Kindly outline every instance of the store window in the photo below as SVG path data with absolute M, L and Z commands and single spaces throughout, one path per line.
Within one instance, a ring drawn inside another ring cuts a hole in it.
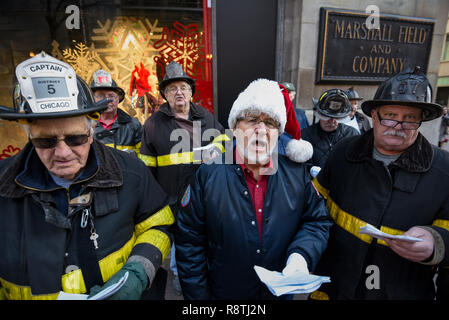
M 164 0 L 160 1 L 138 0 L 109 0 L 105 1 L 91 0 L 30 1 L 18 0 L 1 3 L 0 11 L 0 105 L 11 105 L 15 66 L 22 61 L 43 51 L 72 65 L 78 75 L 91 84 L 93 72 L 101 68 L 109 72 L 120 87 L 126 91 L 126 97 L 119 107 L 132 116 L 138 118 L 142 123 L 165 102 L 158 92 L 158 83 L 164 78 L 164 66 L 173 60 L 181 64 L 188 75 L 196 80 L 196 91 L 193 100 L 213 113 L 210 20 L 210 0 Z M 26 144 L 26 136 L 16 123 L 0 120 L 0 160 L 16 153 Z

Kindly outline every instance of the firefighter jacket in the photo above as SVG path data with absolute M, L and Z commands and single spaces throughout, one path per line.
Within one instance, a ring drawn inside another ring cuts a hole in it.
M 171 242 L 166 229 L 175 221 L 167 202 L 167 197 L 143 163 L 135 157 L 108 147 L 93 140 L 86 166 L 78 177 L 67 189 L 56 185 L 30 143 L 16 156 L 0 161 L 0 252 L 0 299 L 55 299 L 61 290 L 70 293 L 88 293 L 91 287 L 107 281 L 128 261 L 141 262 L 151 282 L 155 273 L 170 250 Z M 90 237 L 97 233 L 97 249 Z
M 290 254 L 296 252 L 302 255 L 307 262 L 309 270 L 313 270 L 326 246 L 331 222 L 322 197 L 314 189 L 305 165 L 291 161 L 286 157 L 279 155 L 277 169 L 268 179 L 264 203 L 262 235 L 260 236 L 250 192 L 243 173 L 240 164 L 203 164 L 196 173 L 194 183 L 187 190 L 178 217 L 175 234 L 176 258 L 179 276 L 185 299 L 271 299 L 275 298 L 260 280 L 253 268 L 255 265 L 281 272 Z
M 142 133 L 142 126 L 138 120 L 132 117 L 118 107 L 117 113 L 117 117 L 110 130 L 105 129 L 99 122 L 95 127 L 95 131 L 94 135 L 95 139 L 110 147 L 124 151 L 134 151 L 138 156 L 140 148 Z
M 197 152 L 193 152 L 194 145 L 192 141 L 192 137 L 184 130 L 174 131 L 180 128 L 168 103 L 165 104 L 145 122 L 140 153 L 140 157 L 151 170 L 156 179 L 160 184 L 166 193 L 168 193 L 172 200 L 178 200 L 184 193 L 185 189 L 192 179 L 195 171 L 202 162 L 202 157 L 204 154 L 201 150 Z M 223 143 L 230 140 L 224 133 L 222 125 L 214 118 L 212 114 L 202 107 L 192 103 L 190 105 L 190 120 L 193 121 L 193 135 L 198 137 L 198 147 L 207 145 L 212 147 L 220 153 L 224 152 L 224 147 Z M 194 129 L 198 125 L 199 130 Z M 213 130 L 206 131 L 209 129 L 217 129 Z
M 390 249 L 384 241 L 357 232 L 361 226 L 370 224 L 389 234 L 401 234 L 415 226 L 422 226 L 431 232 L 436 241 L 434 258 L 439 257 L 435 262 L 440 266 L 448 266 L 449 259 L 449 244 L 449 153 L 432 146 L 420 133 L 412 145 L 387 167 L 383 163 L 373 158 L 373 129 L 362 135 L 346 139 L 337 146 L 325 166 L 314 180 L 314 184 L 326 200 L 326 205 L 335 223 L 330 234 L 328 246 L 316 270 L 321 274 L 330 276 L 332 282 L 321 287 L 320 292 L 312 295 L 318 298 L 355 299 L 433 299 L 435 295 L 433 278 L 435 273 L 435 265 L 413 262 L 403 258 Z
M 313 147 L 313 158 L 308 162 L 315 166 L 323 167 L 326 162 L 330 153 L 338 142 L 347 137 L 353 136 L 359 134 L 356 129 L 350 126 L 340 123 L 338 124 L 337 129 L 331 132 L 327 132 L 321 129 L 319 121 L 303 130 L 301 134 L 303 139 L 311 143 Z

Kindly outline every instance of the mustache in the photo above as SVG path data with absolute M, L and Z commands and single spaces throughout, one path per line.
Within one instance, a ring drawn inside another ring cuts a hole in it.
M 261 139 L 255 138 L 254 139 L 250 139 L 250 141 L 248 143 L 249 147 L 251 145 L 256 145 L 266 147 L 268 146 L 268 141 L 264 140 L 266 139 Z
M 261 135 L 257 134 L 250 137 L 249 138 L 248 142 L 248 146 L 255 145 L 268 147 L 268 141 L 266 136 L 265 135 Z
M 404 131 L 392 129 L 389 129 L 383 133 L 384 136 L 389 135 L 394 136 L 398 136 L 403 138 L 407 138 L 407 136 Z

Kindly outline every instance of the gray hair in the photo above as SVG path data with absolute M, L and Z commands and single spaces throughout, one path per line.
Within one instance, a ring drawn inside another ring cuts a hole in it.
M 95 125 L 97 121 L 97 120 L 92 119 L 87 117 L 85 117 L 86 128 L 87 128 L 91 136 L 93 136 L 94 132 Z M 29 136 L 30 138 L 30 128 L 31 122 L 27 124 L 21 124 L 21 125 L 26 132 L 28 138 Z

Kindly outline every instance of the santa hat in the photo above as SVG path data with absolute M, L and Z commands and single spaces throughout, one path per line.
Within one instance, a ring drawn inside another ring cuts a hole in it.
M 308 142 L 301 139 L 300 127 L 297 121 L 293 106 L 286 89 L 281 85 L 274 81 L 265 79 L 257 79 L 249 84 L 249 85 L 237 98 L 234 102 L 229 115 L 228 122 L 229 128 L 233 129 L 238 119 L 243 116 L 248 112 L 257 114 L 264 113 L 277 121 L 280 125 L 279 131 L 281 135 L 285 131 L 291 135 L 293 139 L 289 141 L 286 147 L 286 155 L 292 160 L 296 162 L 304 162 L 310 159 L 313 154 L 313 146 Z

